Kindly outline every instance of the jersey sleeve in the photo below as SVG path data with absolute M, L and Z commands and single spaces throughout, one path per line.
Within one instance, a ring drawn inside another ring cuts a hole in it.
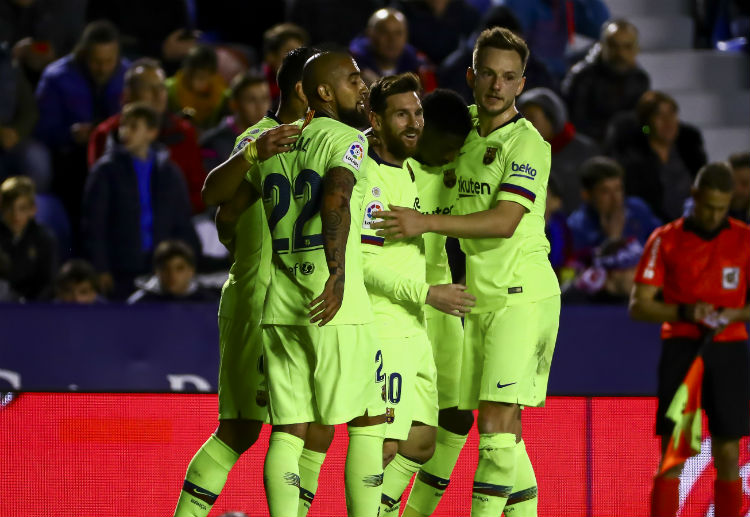
M 638 265 L 634 282 L 660 287 L 664 284 L 663 232 L 661 228 L 657 228 L 649 237 Z
M 528 132 L 521 135 L 513 142 L 505 147 L 505 159 L 502 165 L 501 180 L 496 198 L 497 201 L 514 201 L 530 211 L 536 201 L 538 196 L 546 190 L 550 172 L 551 154 L 549 144 L 535 133 Z
M 382 295 L 394 300 L 411 303 L 420 307 L 425 304 L 430 285 L 413 279 L 407 275 L 393 268 L 380 258 L 382 250 L 382 245 L 371 241 L 366 241 L 366 235 L 362 233 L 362 256 L 364 282 L 368 291 Z
M 349 129 L 337 130 L 330 135 L 331 141 L 330 151 L 326 165 L 326 172 L 336 167 L 341 167 L 345 168 L 351 172 L 357 180 L 365 176 L 363 164 L 368 152 L 368 144 L 367 140 L 362 133 L 352 128 Z

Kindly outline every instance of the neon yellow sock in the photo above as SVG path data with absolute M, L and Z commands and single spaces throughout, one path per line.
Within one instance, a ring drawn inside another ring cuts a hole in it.
M 377 517 L 379 510 L 383 478 L 382 456 L 383 442 L 386 424 L 378 424 L 378 425 L 363 427 L 348 426 L 349 442 L 345 467 L 345 478 L 347 513 L 351 517 Z
M 212 434 L 196 453 L 189 464 L 175 511 L 175 517 L 206 517 L 224 486 L 229 472 L 240 456 L 231 447 Z
M 501 515 L 505 506 L 507 499 L 512 490 L 516 475 L 516 463 L 515 450 L 516 446 L 515 435 L 511 433 L 494 433 L 490 434 L 480 434 L 478 464 L 474 479 L 471 517 L 496 517 Z
M 298 507 L 300 479 L 299 474 L 299 461 L 305 441 L 289 433 L 279 432 L 272 432 L 269 441 L 269 446 L 264 465 L 264 482 L 269 512 L 272 517 L 291 517 L 296 515 Z
M 514 484 L 512 492 L 509 496 L 504 511 L 506 517 L 537 517 L 538 491 L 537 484 L 533 467 L 527 453 L 524 441 L 522 439 L 516 447 L 516 480 Z
M 399 513 L 401 498 L 412 477 L 420 468 L 420 464 L 408 459 L 400 454 L 396 454 L 394 458 L 386 467 L 384 472 L 380 511 L 380 516 L 392 515 L 397 517 Z
M 305 448 L 302 452 L 299 462 L 300 483 L 299 502 L 297 517 L 306 517 L 314 498 L 318 485 L 318 480 L 321 468 L 326 457 L 326 453 L 317 452 Z
M 437 433 L 435 451 L 431 459 L 423 464 L 416 478 L 408 499 L 405 515 L 411 514 L 411 509 L 418 515 L 429 516 L 435 511 L 449 483 L 450 477 L 468 436 L 456 434 L 439 427 Z

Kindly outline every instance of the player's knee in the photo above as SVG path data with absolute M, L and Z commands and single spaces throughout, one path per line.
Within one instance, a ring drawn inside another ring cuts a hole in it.
M 438 423 L 440 427 L 452 433 L 464 436 L 468 434 L 472 427 L 474 422 L 473 412 L 468 410 L 461 410 L 456 407 L 451 408 L 447 408 L 440 411 Z
M 385 440 L 383 444 L 383 468 L 385 468 L 395 457 L 398 451 L 398 442 L 391 440 Z
M 308 429 L 305 444 L 305 448 L 314 451 L 323 453 L 327 451 L 333 440 L 335 432 L 334 426 L 321 425 L 312 423 Z
M 510 433 L 519 436 L 517 418 L 518 405 L 494 402 L 481 401 L 477 421 L 478 430 L 480 434 L 503 433 Z
M 248 420 L 221 420 L 215 434 L 219 439 L 240 455 L 250 448 L 257 440 L 262 426 L 260 422 Z

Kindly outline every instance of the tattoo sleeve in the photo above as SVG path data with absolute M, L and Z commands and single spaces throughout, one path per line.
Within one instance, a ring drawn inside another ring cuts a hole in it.
M 345 255 L 351 219 L 350 202 L 355 180 L 353 174 L 348 170 L 342 167 L 336 167 L 326 172 L 323 182 L 323 190 L 321 202 L 321 215 L 323 239 L 323 245 L 330 276 L 339 275 L 342 292 L 345 272 Z

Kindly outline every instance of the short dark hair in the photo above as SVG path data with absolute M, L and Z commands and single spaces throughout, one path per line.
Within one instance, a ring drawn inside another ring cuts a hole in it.
M 734 188 L 734 180 L 732 170 L 727 162 L 713 162 L 705 165 L 698 171 L 694 183 L 694 188 L 698 190 L 717 190 L 724 193 L 731 193 Z
M 304 66 L 308 59 L 320 51 L 312 47 L 303 46 L 289 52 L 283 59 L 277 73 L 277 82 L 282 97 L 288 97 L 293 91 L 296 84 L 302 80 L 302 75 Z
M 145 102 L 138 101 L 126 104 L 123 108 L 120 120 L 121 123 L 125 123 L 129 120 L 143 120 L 150 129 L 159 128 L 160 122 L 160 117 L 156 110 L 150 105 Z
M 370 86 L 370 109 L 376 113 L 381 114 L 385 113 L 387 102 L 387 98 L 394 95 L 411 92 L 416 92 L 418 96 L 422 88 L 419 78 L 413 73 L 407 72 L 401 74 L 380 78 Z
M 663 92 L 655 90 L 650 90 L 643 93 L 636 105 L 636 114 L 638 121 L 641 125 L 649 125 L 652 118 L 658 110 L 660 105 L 664 103 L 672 105 L 677 112 L 679 107 L 675 99 L 669 95 Z
M 119 43 L 119 31 L 113 23 L 107 20 L 97 20 L 90 23 L 85 27 L 81 37 L 76 44 L 73 50 L 74 58 L 78 61 L 84 58 L 90 50 L 92 46 L 100 44 Z
M 165 267 L 168 262 L 174 258 L 179 257 L 183 258 L 191 267 L 195 268 L 196 264 L 194 251 L 187 244 L 179 240 L 164 240 L 156 248 L 153 259 L 154 266 L 157 270 Z
M 230 86 L 231 97 L 236 100 L 237 100 L 244 90 L 249 87 L 259 84 L 266 84 L 266 78 L 260 73 L 252 71 L 249 71 L 244 73 L 239 74 L 232 79 Z
M 11 205 L 18 199 L 22 197 L 28 197 L 35 202 L 36 189 L 33 181 L 28 176 L 11 176 L 3 181 L 0 185 L 0 208 L 4 209 L 7 205 Z
M 162 68 L 161 63 L 156 59 L 148 57 L 142 57 L 132 62 L 125 73 L 124 82 L 126 87 L 132 90 L 137 89 L 140 85 L 140 77 L 136 72 L 139 68 L 143 68 L 153 70 L 161 70 Z
M 298 25 L 291 23 L 283 23 L 274 26 L 265 31 L 263 35 L 263 47 L 264 55 L 273 52 L 277 52 L 289 39 L 296 39 L 302 42 L 302 45 L 307 45 L 309 38 L 307 31 Z
M 730 165 L 733 169 L 750 167 L 750 152 L 741 152 L 730 155 L 728 160 Z
M 504 50 L 511 50 L 518 53 L 522 62 L 522 70 L 525 70 L 529 55 L 529 50 L 527 45 L 523 39 L 507 28 L 499 27 L 496 27 L 482 31 L 476 41 L 473 52 L 472 61 L 472 65 L 476 66 L 478 55 L 481 50 L 488 47 Z
M 595 156 L 584 161 L 580 170 L 580 178 L 583 188 L 587 191 L 591 191 L 602 181 L 612 178 L 624 178 L 624 171 L 621 165 L 613 159 L 605 156 Z
M 215 49 L 208 45 L 199 45 L 192 48 L 185 57 L 182 64 L 183 69 L 188 71 L 205 70 L 212 72 L 216 72 L 218 68 L 218 58 Z
M 637 36 L 639 32 L 637 28 L 633 23 L 628 20 L 624 18 L 620 17 L 605 21 L 602 25 L 600 31 L 600 41 L 603 39 L 609 26 L 614 25 L 617 31 L 624 30 L 629 30 L 633 31 Z
M 71 259 L 62 265 L 57 275 L 55 282 L 56 290 L 58 294 L 74 285 L 86 282 L 90 283 L 95 291 L 99 292 L 99 287 L 97 274 L 93 266 L 88 262 L 82 259 Z
M 473 127 L 471 116 L 464 100 L 459 94 L 452 90 L 446 89 L 436 89 L 425 96 L 422 100 L 422 104 L 424 112 L 425 127 L 437 132 L 459 136 L 464 139 Z

